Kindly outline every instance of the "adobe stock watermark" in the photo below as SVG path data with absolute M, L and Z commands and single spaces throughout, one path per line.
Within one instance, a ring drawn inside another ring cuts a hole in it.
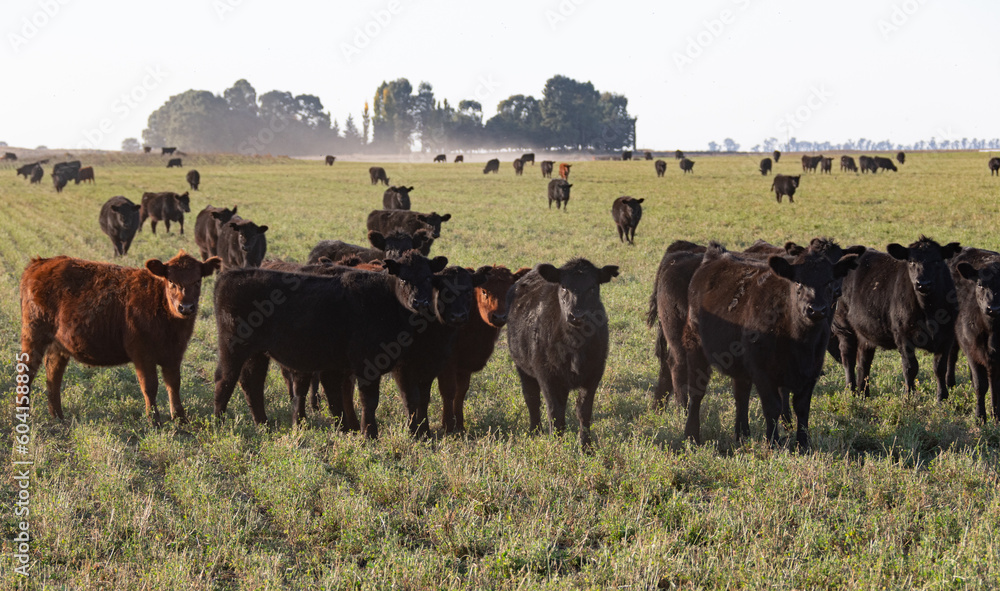
M 782 119 L 777 122 L 776 127 L 780 133 L 789 134 L 803 127 L 807 122 L 811 120 L 815 113 L 823 108 L 835 94 L 823 84 L 810 86 L 810 93 L 803 103 L 793 110 L 786 113 Z
M 128 118 L 148 97 L 151 92 L 159 87 L 168 74 L 161 66 L 147 66 L 141 81 L 119 95 L 111 104 L 111 110 L 118 118 L 105 117 L 101 119 L 95 128 L 87 128 L 82 131 L 83 139 L 77 145 L 77 149 L 97 149 L 102 141 L 114 130 L 116 124 Z
M 350 43 L 345 41 L 340 44 L 341 53 L 346 63 L 351 64 L 354 58 L 360 55 L 364 49 L 368 47 L 375 38 L 379 36 L 402 10 L 402 4 L 400 0 L 390 0 L 385 8 L 369 12 L 372 18 L 362 25 L 355 28 L 354 35 Z
M 683 50 L 673 52 L 672 56 L 678 72 L 682 72 L 704 54 L 708 48 L 716 42 L 723 34 L 725 30 L 737 22 L 739 14 L 749 8 L 752 0 L 730 0 L 730 4 L 736 6 L 739 10 L 733 10 L 729 8 L 723 8 L 715 18 L 702 21 L 702 28 L 695 34 L 687 36 Z
M 887 18 L 882 18 L 877 21 L 877 27 L 884 40 L 888 41 L 891 35 L 898 31 L 909 22 L 911 17 L 915 15 L 923 5 L 927 4 L 927 0 L 904 0 L 894 4 Z
M 561 0 L 554 8 L 550 8 L 545 11 L 544 15 L 549 25 L 550 29 L 554 31 L 562 24 L 568 21 L 569 18 L 576 13 L 577 8 L 583 4 L 586 0 Z
M 228 14 L 233 12 L 243 4 L 244 0 L 213 0 L 213 8 L 220 21 L 224 20 Z
M 68 4 L 71 0 L 37 0 L 35 4 L 39 7 L 31 15 L 23 17 L 20 22 L 15 24 L 15 31 L 8 34 L 9 43 L 15 54 L 19 54 L 22 48 L 32 40 L 62 12 L 62 7 Z
M 267 146 L 275 140 L 277 136 L 287 128 L 289 124 L 289 119 L 285 117 L 277 115 L 273 115 L 267 124 L 258 131 L 255 135 L 247 137 L 247 139 L 240 143 L 237 149 L 240 154 L 246 156 L 255 156 L 263 154 Z

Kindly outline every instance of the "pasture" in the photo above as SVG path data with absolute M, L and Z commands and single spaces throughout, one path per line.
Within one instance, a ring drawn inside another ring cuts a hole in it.
M 750 404 L 751 441 L 740 444 L 734 436 L 730 381 L 716 372 L 703 405 L 702 446 L 685 443 L 683 410 L 650 408 L 658 367 L 645 318 L 654 275 L 666 247 L 672 240 L 719 241 L 736 251 L 760 238 L 775 244 L 821 236 L 882 249 L 890 242 L 911 243 L 920 235 L 999 251 L 1000 180 L 990 178 L 986 153 L 911 153 L 898 173 L 857 174 L 804 174 L 793 204 L 775 202 L 771 179 L 757 172 L 761 155 L 697 157 L 694 174 L 682 174 L 672 156 L 664 178 L 656 178 L 653 162 L 574 161 L 568 210 L 549 209 L 538 164 L 516 177 L 508 156 L 497 174 L 483 175 L 483 164 L 383 163 L 392 185 L 412 185 L 413 210 L 453 214 L 430 253 L 466 267 L 500 263 L 512 269 L 584 256 L 597 265 L 619 265 L 621 274 L 601 289 L 610 324 L 610 355 L 594 408 L 595 453 L 581 454 L 571 412 L 566 436 L 529 435 L 526 408 L 503 334 L 488 368 L 474 376 L 465 407 L 467 435 L 411 440 L 394 383 L 384 378 L 379 409 L 382 437 L 374 442 L 333 429 L 326 409 L 292 430 L 290 407 L 281 374 L 272 366 L 267 389 L 268 427 L 255 427 L 239 390 L 223 423 L 212 419 L 216 342 L 211 277 L 205 280 L 197 325 L 183 364 L 181 397 L 191 423 L 150 426 L 132 366 L 89 369 L 71 360 L 63 385 L 64 423 L 49 417 L 40 378 L 33 385 L 30 499 L 31 577 L 13 573 L 16 482 L 12 445 L 0 446 L 3 547 L 0 586 L 7 588 L 161 589 L 732 588 L 973 589 L 1000 586 L 1000 426 L 976 422 L 968 370 L 960 356 L 957 386 L 944 404 L 936 404 L 929 356 L 919 351 L 918 393 L 905 396 L 897 352 L 878 352 L 870 399 L 847 392 L 842 371 L 830 358 L 812 401 L 811 452 L 801 455 L 765 445 L 759 404 Z M 202 190 L 192 192 L 183 236 L 145 227 L 120 263 L 139 267 L 148 258 L 168 259 L 182 248 L 195 255 L 194 218 L 205 205 L 238 206 L 240 216 L 268 226 L 268 258 L 302 261 L 322 238 L 365 244 L 365 217 L 381 206 L 384 187 L 369 184 L 369 164 L 189 155 L 180 169 L 166 169 L 160 156 L 81 160 L 95 169 L 96 183 L 53 190 L 47 165 L 42 185 L 30 185 L 10 169 L 0 171 L 0 380 L 3 394 L 0 434 L 14 431 L 12 404 L 20 325 L 18 280 L 30 257 L 62 255 L 112 261 L 112 242 L 98 229 L 98 211 L 107 198 L 122 194 L 138 204 L 143 191 L 186 191 L 186 170 L 199 169 Z M 622 194 L 645 199 L 634 246 L 620 244 L 609 209 Z M 800 155 L 789 153 L 775 165 L 775 173 L 801 174 Z M 430 410 L 432 432 L 440 430 L 440 402 L 435 389 Z M 160 411 L 168 409 L 161 379 Z

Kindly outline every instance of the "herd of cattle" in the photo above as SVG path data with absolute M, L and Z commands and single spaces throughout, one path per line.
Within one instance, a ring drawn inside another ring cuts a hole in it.
M 21 278 L 23 381 L 31 383 L 44 359 L 49 413 L 62 419 L 60 385 L 69 358 L 96 367 L 133 363 L 150 419 L 159 423 L 157 365 L 161 368 L 173 419 L 185 418 L 179 392 L 181 362 L 193 331 L 203 278 L 215 273 L 214 310 L 219 339 L 214 395 L 215 416 L 224 416 L 237 382 L 243 388 L 254 422 L 265 423 L 264 387 L 271 360 L 281 368 L 291 401 L 293 424 L 305 418 L 308 399 L 316 411 L 321 385 L 330 411 L 341 427 L 376 437 L 380 378 L 391 372 L 403 399 L 411 433 L 419 437 L 429 432 L 428 405 L 433 381 L 439 381 L 444 432 L 464 431 L 464 403 L 472 374 L 485 368 L 503 327 L 528 410 L 530 430 L 541 428 L 541 399 L 546 403 L 550 431 L 563 431 L 569 391 L 581 390 L 576 406 L 581 445 L 590 447 L 593 402 L 608 356 L 608 320 L 599 289 L 618 275 L 618 266 L 599 266 L 579 257 L 558 268 L 547 263 L 512 271 L 501 266 L 457 267 L 429 253 L 451 215 L 410 211 L 411 187 L 390 185 L 383 167 L 370 168 L 371 183 L 384 182 L 383 209 L 371 211 L 366 222 L 370 248 L 333 240 L 319 241 L 305 263 L 265 260 L 267 227 L 239 217 L 236 208 L 205 207 L 196 216 L 195 237 L 201 261 L 182 251 L 167 262 L 151 259 L 138 269 L 62 256 L 32 259 Z M 899 349 L 908 393 L 914 390 L 917 371 L 915 348 L 933 353 L 938 401 L 945 399 L 954 383 L 958 350 L 966 353 L 977 398 L 976 416 L 986 421 L 985 391 L 993 389 L 993 417 L 1000 420 L 1000 347 L 994 346 L 1000 319 L 1000 253 L 921 238 L 908 246 L 889 244 L 884 252 L 860 245 L 844 248 L 826 238 L 778 247 L 760 241 L 741 252 L 676 240 L 666 250 L 656 274 L 646 320 L 656 331 L 655 353 L 661 368 L 653 399 L 661 406 L 669 393 L 687 410 L 686 437 L 700 442 L 700 406 L 714 368 L 732 378 L 737 438 L 749 436 L 748 400 L 754 386 L 760 398 L 768 441 L 779 442 L 779 422 L 796 417 L 795 444 L 807 449 L 810 403 L 827 352 L 843 365 L 848 387 L 867 393 L 875 349 Z M 99 214 L 100 228 L 111 238 L 116 255 L 123 255 L 148 218 L 154 234 L 158 222 L 177 223 L 183 235 L 184 213 L 190 213 L 190 193 L 146 192 L 138 206 L 120 195 L 105 202 Z M 632 244 L 644 200 L 620 196 L 610 208 L 621 241 Z M 565 207 L 571 186 L 562 177 L 549 184 L 549 201 Z M 360 393 L 361 417 L 355 412 L 354 389 Z

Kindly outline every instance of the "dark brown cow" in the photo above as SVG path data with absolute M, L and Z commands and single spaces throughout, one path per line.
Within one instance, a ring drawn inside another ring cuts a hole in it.
M 219 232 L 221 225 L 230 221 L 237 212 L 237 205 L 229 209 L 208 205 L 196 216 L 195 240 L 203 260 L 207 260 L 211 256 L 218 256 L 218 246 Z
M 454 160 L 454 163 L 463 163 L 464 161 L 464 156 L 462 155 L 457 155 Z
M 228 222 L 220 225 L 218 233 L 218 255 L 222 262 L 222 271 L 237 268 L 259 267 L 263 261 L 267 248 L 267 242 L 265 234 L 269 228 L 265 224 L 260 226 L 235 214 Z
M 336 157 L 332 155 L 326 155 L 325 158 L 325 165 L 329 166 L 333 166 L 334 162 L 335 164 Z
M 832 165 L 833 157 L 822 157 L 820 164 L 820 173 L 832 174 Z
M 824 158 L 822 155 L 816 156 L 802 155 L 802 168 L 803 172 L 816 172 L 817 168 L 820 164 Z
M 533 166 L 535 163 L 535 153 L 526 153 L 521 156 L 520 161 L 524 164 L 530 162 Z
M 431 230 L 434 238 L 440 238 L 441 224 L 448 221 L 452 218 L 451 214 L 440 215 L 436 212 L 424 213 L 406 210 L 373 210 L 369 215 L 366 221 L 367 230 L 374 230 L 386 235 L 399 230 L 406 232 L 412 235 L 418 231 L 427 228 Z
M 90 181 L 91 183 L 95 183 L 94 172 L 93 167 L 89 166 L 80 169 L 75 180 L 75 184 L 79 184 L 81 182 Z
M 903 151 L 899 151 L 896 156 L 896 158 L 899 164 L 904 164 L 905 162 L 906 155 Z
M 168 161 L 168 163 L 166 167 L 169 168 L 177 167 L 179 168 L 183 166 L 181 158 L 173 158 Z
M 628 150 L 623 150 L 622 155 L 622 160 L 625 161 L 631 161 L 632 159 L 632 151 Z
M 657 177 L 663 177 L 666 171 L 667 167 L 667 162 L 663 160 L 655 160 L 654 166 L 656 171 Z
M 631 245 L 634 245 L 634 238 L 635 230 L 642 216 L 642 208 L 643 198 L 636 199 L 629 196 L 623 196 L 616 199 L 613 203 L 611 212 L 621 242 L 627 242 Z
M 523 173 L 523 161 L 520 159 L 515 159 L 513 162 L 513 167 L 516 175 L 520 177 Z
M 774 176 L 771 188 L 776 194 L 776 199 L 780 204 L 783 195 L 787 195 L 790 203 L 794 203 L 794 194 L 799 185 L 800 181 L 801 175 L 789 176 L 778 174 Z
M 653 160 L 653 156 L 652 152 L 648 151 L 644 151 L 644 159 L 648 161 Z
M 0 160 L 5 161 L 16 161 L 18 156 L 14 153 L 10 152 L 5 152 L 4 156 L 0 159 Z
M 191 190 L 199 190 L 200 182 L 200 174 L 198 170 L 193 169 L 187 172 L 186 178 Z
M 446 154 L 439 154 L 434 157 L 433 162 L 435 163 L 442 162 L 440 163 L 445 163 L 447 162 L 447 158 Z
M 411 203 L 409 194 L 415 187 L 396 186 L 392 186 L 383 193 L 383 208 L 388 210 L 392 209 L 401 210 L 411 210 Z
M 150 146 L 143 146 L 143 153 L 147 154 L 151 153 L 152 147 Z
M 386 175 L 385 169 L 381 167 L 370 167 L 369 172 L 372 185 L 376 185 L 378 182 L 382 182 L 385 186 L 389 186 L 389 179 Z
M 776 163 L 780 160 L 781 152 L 777 150 L 775 150 L 772 155 L 775 163 Z
M 765 436 L 770 443 L 778 442 L 778 421 L 782 407 L 780 389 L 787 388 L 793 393 L 796 418 L 796 442 L 800 450 L 808 449 L 808 421 L 813 389 L 821 373 L 830 327 L 827 319 L 833 312 L 835 280 L 857 266 L 857 254 L 846 255 L 834 265 L 823 253 L 805 252 L 791 261 L 782 256 L 771 256 L 765 263 L 729 253 L 714 243 L 705 253 L 702 263 L 693 274 L 688 291 L 688 316 L 682 343 L 668 343 L 672 347 L 682 347 L 688 356 L 688 413 L 685 436 L 700 443 L 700 406 L 710 379 L 712 365 L 732 378 L 736 404 L 735 431 L 737 437 L 744 438 L 750 435 L 748 412 L 751 387 L 756 387 L 765 419 Z
M 559 176 L 564 180 L 568 180 L 569 173 L 572 165 L 567 163 L 560 163 L 559 168 Z
M 161 150 L 161 156 L 164 155 L 172 155 L 178 149 L 175 147 L 162 147 Z
M 40 163 L 29 163 L 22 166 L 16 169 L 16 173 L 18 176 L 22 176 L 27 180 L 33 171 L 35 166 Z
M 994 421 L 1000 422 L 1000 347 L 996 346 L 1000 334 L 1000 253 L 972 248 L 963 248 L 961 252 L 949 260 L 949 265 L 958 294 L 958 317 L 955 324 L 956 342 L 951 351 L 948 381 L 950 386 L 954 385 L 955 365 L 959 348 L 963 351 L 967 359 L 977 400 L 975 415 L 983 422 L 987 422 L 986 395 L 988 389 L 992 394 L 991 409 Z
M 61 388 L 63 375 L 70 358 L 90 366 L 112 366 L 133 363 L 145 401 L 147 415 L 158 425 L 160 419 L 156 399 L 158 386 L 157 365 L 161 368 L 173 419 L 183 420 L 185 416 L 180 397 L 180 376 L 181 362 L 195 324 L 202 279 L 216 270 L 220 262 L 216 257 L 202 263 L 182 251 L 168 262 L 150 258 L 143 268 L 131 268 L 61 256 L 47 259 L 33 258 L 21 278 L 20 293 L 22 319 L 21 350 L 26 357 L 26 373 L 29 386 L 44 358 L 46 367 L 48 407 L 52 416 L 62 419 Z
M 675 159 L 678 160 L 684 159 L 685 157 L 684 153 L 680 150 L 679 149 L 675 151 Z
M 619 274 L 618 267 L 610 265 L 599 268 L 585 259 L 574 259 L 559 268 L 549 264 L 540 264 L 514 284 L 506 297 L 508 312 L 508 346 L 520 380 L 529 415 L 529 431 L 537 431 L 541 428 L 540 399 L 544 397 L 548 413 L 550 434 L 565 430 L 566 407 L 570 390 L 581 389 L 576 405 L 576 414 L 580 424 L 579 440 L 585 451 L 594 443 L 590 430 L 594 397 L 603 374 L 608 352 L 609 335 L 607 314 L 600 298 L 600 286 Z
M 988 165 L 991 172 L 991 176 L 995 175 L 1000 175 L 1000 157 L 994 157 L 989 160 Z
M 99 224 L 103 232 L 111 239 L 116 256 L 123 256 L 127 253 L 139 225 L 139 213 L 141 206 L 132 202 L 123 196 L 111 197 L 102 207 L 99 216 Z
M 485 283 L 476 288 L 477 313 L 473 313 L 469 321 L 460 328 L 453 351 L 437 377 L 439 389 L 442 397 L 442 425 L 447 433 L 465 431 L 464 414 L 464 401 L 470 385 L 471 375 L 483 369 L 494 351 L 495 344 L 507 319 L 506 294 L 516 281 L 529 272 L 530 268 L 523 268 L 513 273 L 504 266 L 483 266 L 475 272 L 485 277 Z
M 859 166 L 863 174 L 869 172 L 876 174 L 879 169 L 873 158 L 865 155 L 859 155 Z
M 564 212 L 568 210 L 568 203 L 570 196 L 570 188 L 573 186 L 563 179 L 552 179 L 549 183 L 547 193 L 549 210 L 553 202 L 557 204 L 557 209 L 563 208 Z
M 422 229 L 412 235 L 406 232 L 398 230 L 387 235 L 374 231 L 369 231 L 367 236 L 372 247 L 370 248 L 351 244 L 336 240 L 322 240 L 310 252 L 307 262 L 311 264 L 319 264 L 323 258 L 342 264 L 346 257 L 357 257 L 358 264 L 384 260 L 388 258 L 395 258 L 410 250 L 416 250 L 427 257 L 434 240 L 430 229 Z
M 691 160 L 686 158 L 682 158 L 679 163 L 680 169 L 685 173 L 693 173 L 693 169 L 695 162 Z
M 141 231 L 146 219 L 151 219 L 152 233 L 156 234 L 156 226 L 159 221 L 163 221 L 167 232 L 170 232 L 170 222 L 178 222 L 180 226 L 180 233 L 184 234 L 184 212 L 190 212 L 190 202 L 189 193 L 179 194 L 171 192 L 145 192 L 142 197 L 141 203 L 139 232 Z
M 42 180 L 44 175 L 44 171 L 41 165 L 35 164 L 32 169 L 31 173 L 30 184 L 40 184 Z
M 484 167 L 483 172 L 485 174 L 492 172 L 496 174 L 499 170 L 499 166 L 500 164 L 499 159 L 494 158 L 489 160 Z
M 554 165 L 554 161 L 545 160 L 541 162 L 541 171 L 543 178 L 551 178 L 553 170 Z
M 857 173 L 858 169 L 857 165 L 853 157 L 844 154 L 841 158 L 841 171 L 849 171 Z
M 771 173 L 772 169 L 772 160 L 769 158 L 765 158 L 760 161 L 759 170 L 762 175 L 765 176 L 770 173 Z

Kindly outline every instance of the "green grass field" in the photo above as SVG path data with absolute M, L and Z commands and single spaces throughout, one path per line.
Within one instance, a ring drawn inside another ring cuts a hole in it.
M 568 213 L 548 208 L 538 165 L 515 178 L 508 158 L 498 175 L 482 175 L 482 164 L 384 164 L 393 184 L 413 185 L 413 209 L 452 214 L 432 252 L 460 265 L 502 264 L 514 268 L 584 256 L 598 265 L 619 264 L 622 274 L 601 291 L 610 318 L 611 350 L 594 411 L 595 454 L 583 455 L 576 441 L 575 416 L 565 437 L 529 436 L 525 406 L 503 335 L 488 368 L 474 377 L 466 406 L 467 436 L 414 441 L 409 436 L 394 383 L 384 379 L 379 415 L 383 436 L 376 443 L 338 433 L 326 411 L 310 416 L 304 429 L 291 429 L 289 403 L 277 370 L 268 379 L 267 408 L 274 425 L 255 427 L 241 393 L 234 396 L 225 423 L 211 418 L 216 337 L 209 277 L 183 370 L 182 399 L 191 423 L 150 427 L 132 367 L 88 368 L 71 361 L 63 388 L 64 423 L 49 418 L 38 379 L 31 419 L 30 578 L 14 574 L 16 488 L 13 443 L 0 446 L 3 547 L 0 587 L 110 589 L 555 589 L 576 588 L 976 589 L 1000 587 L 1000 427 L 977 423 L 967 369 L 960 359 L 958 386 L 944 404 L 936 404 L 929 356 L 921 352 L 918 394 L 904 395 L 897 352 L 878 353 L 871 399 L 851 396 L 831 359 L 814 395 L 810 431 L 814 451 L 801 455 L 765 445 L 759 404 L 750 406 L 752 441 L 736 441 L 728 379 L 716 374 L 704 403 L 701 447 L 684 442 L 682 410 L 653 411 L 650 398 L 657 376 L 653 333 L 643 323 L 654 274 L 665 247 L 673 240 L 719 241 L 738 250 L 761 238 L 776 244 L 822 236 L 883 249 L 890 242 L 910 243 L 920 235 L 1000 251 L 998 180 L 989 176 L 986 153 L 911 153 L 898 173 L 804 175 L 794 204 L 777 204 L 757 166 L 761 156 L 696 157 L 695 174 L 682 175 L 671 157 L 665 178 L 656 178 L 651 162 L 576 162 Z M 12 403 L 20 322 L 18 280 L 30 257 L 62 254 L 111 261 L 112 245 L 96 223 L 101 203 L 117 194 L 138 202 L 143 191 L 184 191 L 184 172 L 197 166 L 203 178 L 183 235 L 141 232 L 122 264 L 139 266 L 148 258 L 169 258 L 182 248 L 194 253 L 194 215 L 207 204 L 239 207 L 240 215 L 268 225 L 269 256 L 303 261 L 317 240 L 337 239 L 364 244 L 366 214 L 381 206 L 382 187 L 371 187 L 364 163 L 189 156 L 182 170 L 166 169 L 158 157 L 94 160 L 97 183 L 54 192 L 48 174 L 40 187 L 0 170 L 0 387 L 3 394 L 0 434 L 14 432 Z M 611 202 L 621 194 L 646 198 L 634 248 L 620 244 L 610 216 Z M 798 154 L 785 154 L 774 172 L 799 175 Z M 431 398 L 432 431 L 440 427 L 440 400 Z M 169 408 L 161 381 L 159 401 L 164 417 Z

